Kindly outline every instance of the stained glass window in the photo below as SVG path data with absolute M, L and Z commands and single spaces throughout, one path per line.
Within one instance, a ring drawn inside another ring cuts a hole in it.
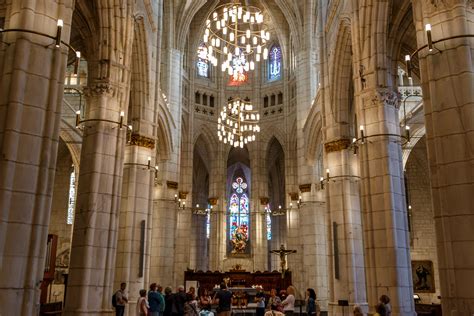
M 210 221 L 211 215 L 209 211 L 206 216 L 206 238 L 209 239 L 210 237 Z
M 267 213 L 266 216 L 266 230 L 267 240 L 271 240 L 272 238 L 272 225 L 271 214 Z
M 76 192 L 75 183 L 75 173 L 76 172 L 72 171 L 70 177 L 69 195 L 68 202 L 67 223 L 68 224 L 73 224 L 74 217 L 75 199 Z
M 209 61 L 207 55 L 207 49 L 206 45 L 203 43 L 199 46 L 198 51 L 198 58 L 196 66 L 197 68 L 198 76 L 202 77 L 209 78 Z
M 248 240 L 249 226 L 249 200 L 247 190 L 247 184 L 242 177 L 237 177 L 232 185 L 232 189 L 229 201 L 229 218 L 230 216 L 229 223 L 230 221 L 229 230 L 229 236 L 230 240 L 234 241 L 238 238 L 243 238 L 244 243 Z
M 276 45 L 273 45 L 270 50 L 269 52 L 268 65 L 268 81 L 275 81 L 280 79 L 281 77 L 281 54 L 281 50 L 280 46 Z

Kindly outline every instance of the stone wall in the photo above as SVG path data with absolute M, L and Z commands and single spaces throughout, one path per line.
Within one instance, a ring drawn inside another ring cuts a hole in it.
M 436 245 L 435 225 L 433 215 L 432 201 L 430 187 L 430 178 L 428 166 L 427 153 L 425 137 L 422 137 L 414 147 L 409 156 L 406 166 L 407 186 L 408 190 L 409 202 L 412 208 L 411 213 L 411 231 L 410 235 L 411 243 L 411 260 L 429 260 L 433 262 L 435 285 L 436 293 L 418 293 L 415 288 L 413 292 L 419 294 L 423 303 L 427 304 L 434 303 L 440 303 L 438 296 L 440 295 L 438 265 Z
M 70 249 L 72 224 L 67 224 L 68 203 L 71 171 L 73 171 L 72 160 L 69 150 L 64 142 L 61 139 L 58 148 L 58 152 L 56 169 L 53 193 L 51 215 L 49 229 L 48 233 L 58 235 L 57 256 L 63 261 L 68 261 Z M 64 284 L 63 286 L 62 273 L 68 269 L 62 266 L 69 262 L 57 262 L 56 278 L 52 286 L 48 300 L 52 302 L 63 300 Z

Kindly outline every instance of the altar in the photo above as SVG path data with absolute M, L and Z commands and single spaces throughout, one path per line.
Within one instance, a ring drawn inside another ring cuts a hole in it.
M 211 291 L 222 282 L 224 282 L 224 279 L 228 280 L 228 287 L 233 289 L 233 292 L 240 290 L 250 294 L 255 293 L 255 289 L 251 286 L 261 285 L 265 292 L 269 292 L 273 288 L 280 290 L 281 289 L 286 289 L 291 283 L 291 271 L 286 272 L 283 277 L 281 273 L 277 271 L 251 272 L 240 270 L 232 270 L 227 272 L 211 271 L 199 271 L 187 270 L 184 278 L 185 282 L 190 281 L 197 281 L 200 288 L 204 288 Z

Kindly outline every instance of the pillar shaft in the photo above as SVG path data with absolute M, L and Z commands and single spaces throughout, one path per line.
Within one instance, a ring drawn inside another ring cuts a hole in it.
M 446 41 L 435 45 L 435 49 L 431 52 L 424 48 L 418 55 L 420 62 L 426 130 L 426 136 L 437 243 L 440 280 L 441 299 L 443 314 L 456 316 L 474 314 L 474 292 L 471 287 L 474 277 L 474 229 L 474 214 L 473 210 L 474 200 L 474 151 L 474 40 L 466 38 Z M 429 2 L 415 1 L 414 12 L 418 46 L 426 45 L 427 39 L 424 24 L 431 24 L 433 41 L 455 35 L 474 34 L 474 11 L 469 1 L 448 1 L 435 5 Z
M 36 35 L 15 32 L 2 34 L 2 48 L 0 55 L 0 152 L 0 315 L 36 315 L 39 311 L 39 301 L 40 287 L 44 272 L 46 247 L 59 135 L 60 118 L 67 53 L 65 47 L 55 48 L 53 40 Z M 7 1 L 5 29 L 28 29 L 55 36 L 58 18 L 64 19 L 63 40 L 68 42 L 73 6 L 72 1 L 49 1 L 47 6 L 39 5 L 39 1 Z

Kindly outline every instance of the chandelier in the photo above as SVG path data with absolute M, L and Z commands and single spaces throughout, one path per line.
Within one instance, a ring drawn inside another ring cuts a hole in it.
M 214 66 L 218 66 L 218 60 L 217 55 L 221 56 L 220 62 L 221 70 L 232 76 L 236 79 L 244 73 L 255 69 L 255 63 L 268 58 L 268 50 L 265 46 L 270 37 L 270 33 L 266 30 L 264 22 L 264 16 L 259 8 L 253 6 L 241 5 L 238 0 L 231 3 L 219 5 L 206 21 L 206 27 L 203 39 L 207 46 L 206 51 L 208 59 Z
M 234 99 L 230 98 L 227 105 L 223 107 L 223 108 L 218 119 L 218 138 L 226 144 L 229 143 L 231 146 L 243 148 L 245 144 L 256 140 L 256 133 L 260 132 L 260 128 L 258 124 L 260 118 L 260 114 L 253 107 L 248 98 L 244 100 L 238 98 Z

